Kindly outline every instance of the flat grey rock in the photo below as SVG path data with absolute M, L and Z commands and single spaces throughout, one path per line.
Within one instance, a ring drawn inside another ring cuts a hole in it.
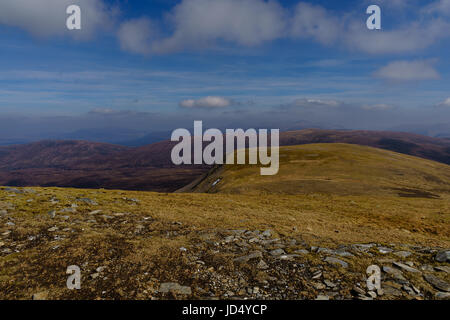
M 394 262 L 393 264 L 397 267 L 403 270 L 414 273 L 420 273 L 422 272 L 418 270 L 405 264 L 398 262 Z
M 438 271 L 449 273 L 450 273 L 450 267 L 448 266 L 437 266 L 434 268 Z
M 259 251 L 255 251 L 245 256 L 242 256 L 234 259 L 235 262 L 246 262 L 252 259 L 261 258 L 262 258 L 262 253 Z
M 425 280 L 429 283 L 434 287 L 439 290 L 441 290 L 445 292 L 450 292 L 450 284 L 447 282 L 435 276 L 430 274 L 427 274 L 423 276 Z
M 187 295 L 191 295 L 192 293 L 191 288 L 187 286 L 181 286 L 180 284 L 172 282 L 167 282 L 169 283 L 163 283 L 160 285 L 159 292 L 163 293 L 167 293 L 171 292 L 176 294 Z
M 334 257 L 328 257 L 323 261 L 333 264 L 337 264 L 344 268 L 348 268 L 348 263 L 344 261 Z
M 397 256 L 402 258 L 406 258 L 410 256 L 412 253 L 408 251 L 399 251 L 392 253 Z
M 269 253 L 273 256 L 279 256 L 285 254 L 285 251 L 282 249 L 277 249 L 273 250 Z
M 436 255 L 435 260 L 439 262 L 450 262 L 450 250 L 445 250 L 438 252 Z
M 383 266 L 382 268 L 384 272 L 392 276 L 393 278 L 401 280 L 405 280 L 405 279 L 401 271 L 397 269 L 387 266 Z
M 448 292 L 437 292 L 435 295 L 436 298 L 439 299 L 450 299 L 450 293 Z

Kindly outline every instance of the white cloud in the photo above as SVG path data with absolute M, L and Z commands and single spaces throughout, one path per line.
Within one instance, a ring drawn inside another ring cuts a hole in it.
M 347 46 L 361 51 L 373 54 L 399 53 L 412 52 L 424 49 L 436 43 L 438 40 L 450 36 L 446 30 L 450 27 L 449 23 L 439 19 L 435 19 L 425 23 L 414 22 L 408 25 L 400 27 L 394 30 L 371 31 L 366 28 L 360 23 L 352 22 L 344 33 L 343 39 Z
M 198 99 L 190 99 L 184 100 L 179 103 L 180 106 L 184 108 L 223 108 L 232 105 L 232 101 L 229 99 L 221 97 L 211 96 L 210 96 Z
M 317 99 L 303 98 L 301 99 L 297 99 L 292 102 L 289 106 L 294 107 L 310 108 L 313 107 L 327 107 L 327 108 L 331 107 L 333 108 L 338 107 L 342 105 L 342 102 L 336 100 L 328 99 Z
M 439 107 L 450 107 L 450 97 L 448 98 L 437 105 Z
M 291 34 L 293 37 L 304 38 L 313 38 L 319 42 L 325 44 L 331 44 L 339 38 L 339 34 L 342 30 L 341 22 L 337 16 L 334 16 L 323 7 L 300 2 L 296 7 L 294 15 L 292 19 Z
M 114 14 L 114 10 L 109 9 L 102 0 L 0 0 L 0 24 L 2 24 L 23 29 L 35 36 L 40 37 L 45 37 L 66 35 L 70 35 L 76 38 L 86 38 L 90 37 L 100 30 L 110 27 Z M 68 16 L 66 12 L 67 7 L 73 4 L 79 5 L 82 10 L 82 30 L 69 31 L 66 26 L 66 20 Z
M 431 14 L 449 15 L 450 17 L 450 0 L 440 0 L 433 2 L 424 8 L 424 12 Z
M 285 11 L 276 1 L 250 0 L 184 0 L 175 7 L 170 14 L 168 20 L 172 25 L 174 30 L 173 34 L 167 38 L 155 44 L 155 50 L 162 53 L 186 49 L 194 49 L 208 46 L 219 40 L 229 41 L 246 46 L 258 45 L 264 42 L 273 40 L 282 36 L 285 28 Z
M 450 14 L 450 0 L 436 0 L 427 5 L 420 6 L 420 1 L 413 1 L 411 5 L 418 16 L 412 18 L 412 22 L 404 23 L 392 29 L 385 29 L 376 32 L 367 30 L 361 11 L 344 13 L 328 10 L 321 6 L 303 2 L 299 2 L 292 11 L 280 5 L 282 0 L 181 0 L 166 16 L 165 22 L 155 23 L 146 18 L 135 19 L 121 23 L 116 31 L 122 50 L 137 54 L 167 53 L 208 48 L 216 45 L 223 41 L 241 46 L 254 46 L 279 39 L 308 39 L 326 45 L 341 45 L 348 48 L 372 54 L 401 53 L 416 51 L 427 48 L 450 36 L 450 23 L 447 18 Z M 22 28 L 35 36 L 44 37 L 69 35 L 76 38 L 87 38 L 106 28 L 112 28 L 116 10 L 108 7 L 106 0 L 0 0 L 0 24 Z M 67 16 L 65 10 L 69 4 L 78 4 L 82 9 L 82 31 L 68 31 L 65 24 Z M 402 8 L 406 5 L 406 0 L 378 0 L 381 4 Z M 158 29 L 166 31 L 163 35 Z
M 121 49 L 132 53 L 143 54 L 148 54 L 152 52 L 152 43 L 157 35 L 157 31 L 155 26 L 150 19 L 145 18 L 141 18 L 132 20 L 122 23 L 119 29 L 117 34 Z
M 439 73 L 434 69 L 432 60 L 416 60 L 414 61 L 396 61 L 392 62 L 375 72 L 375 76 L 386 80 L 397 81 L 407 81 L 430 80 L 440 79 Z

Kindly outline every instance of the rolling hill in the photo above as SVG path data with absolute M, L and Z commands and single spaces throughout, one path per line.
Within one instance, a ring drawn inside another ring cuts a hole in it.
M 205 166 L 174 166 L 170 159 L 170 151 L 173 145 L 171 142 L 162 142 L 138 148 L 132 148 L 109 144 L 80 141 L 43 141 L 30 144 L 5 147 L 0 147 L 0 185 L 19 186 L 51 186 L 85 188 L 96 188 L 138 190 L 149 190 L 167 192 L 173 191 L 190 182 L 201 174 L 205 172 Z
M 132 190 L 141 190 L 165 192 L 172 192 L 190 183 L 210 170 L 210 166 L 174 166 L 169 156 L 174 143 L 169 141 L 164 141 L 140 147 L 128 147 L 104 143 L 64 140 L 62 141 L 43 141 L 29 144 L 0 147 L 0 185 L 19 186 L 49 186 L 87 188 L 98 188 Z M 346 143 L 376 147 L 416 156 L 450 164 L 450 140 L 427 137 L 413 134 L 389 132 L 309 129 L 305 130 L 284 132 L 280 134 L 280 145 L 293 145 L 317 143 Z
M 358 195 L 374 196 L 379 195 L 389 196 L 393 195 L 406 198 L 413 198 L 446 199 L 450 194 L 450 166 L 436 162 L 385 150 L 364 146 L 335 143 L 331 144 L 313 144 L 297 146 L 286 146 L 280 148 L 280 169 L 277 175 L 271 176 L 261 176 L 258 165 L 227 165 L 214 168 L 204 177 L 180 191 L 187 191 L 217 193 L 252 194 L 256 195 L 267 194 L 288 194 L 292 195 L 301 194 Z
M 283 132 L 280 136 L 280 145 L 295 145 L 317 143 L 345 143 L 369 146 L 393 151 L 445 163 L 450 165 L 450 140 L 409 133 L 385 131 L 342 130 L 305 129 L 305 130 Z

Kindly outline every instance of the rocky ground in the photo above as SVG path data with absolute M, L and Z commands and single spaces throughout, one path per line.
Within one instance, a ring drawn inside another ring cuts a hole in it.
M 27 189 L 3 188 L 0 199 L 0 299 L 242 299 L 318 299 L 323 300 L 364 299 L 450 299 L 450 252 L 448 248 L 391 243 L 341 243 L 328 247 L 307 243 L 301 235 L 289 236 L 279 234 L 274 230 L 261 230 L 202 228 L 153 216 L 141 208 L 141 200 L 117 195 L 108 201 L 134 209 L 125 212 L 105 210 L 98 199 L 79 196 L 57 197 L 53 191 Z M 66 268 L 70 265 L 79 265 L 82 275 L 81 290 L 66 289 Z M 381 268 L 381 290 L 368 291 L 366 268 L 375 264 Z

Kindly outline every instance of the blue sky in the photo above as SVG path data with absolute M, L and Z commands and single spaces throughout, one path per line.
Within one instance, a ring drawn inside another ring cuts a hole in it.
M 438 124 L 449 132 L 450 104 L 450 0 L 414 1 L 397 0 L 323 1 L 201 0 L 109 1 L 103 0 L 3 0 L 0 4 L 0 121 L 3 125 L 2 135 L 14 135 L 11 118 L 18 128 L 36 128 L 30 134 L 43 133 L 50 126 L 56 127 L 53 133 L 96 126 L 117 126 L 149 131 L 176 127 L 194 119 L 205 119 L 213 125 L 246 126 L 272 125 L 287 129 L 304 122 L 323 127 L 385 129 L 403 126 L 407 128 Z M 82 10 L 82 30 L 67 31 L 65 8 L 70 4 L 78 4 Z M 368 31 L 365 25 L 368 15 L 364 12 L 369 4 L 378 4 L 382 11 L 382 30 Z

